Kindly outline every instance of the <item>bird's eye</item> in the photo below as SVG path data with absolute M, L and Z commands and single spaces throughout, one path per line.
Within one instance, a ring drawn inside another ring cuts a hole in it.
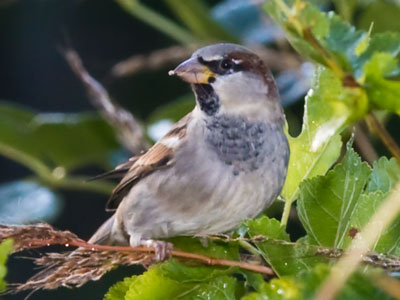
M 231 60 L 227 59 L 223 59 L 220 64 L 220 67 L 225 70 L 228 70 L 232 68 L 233 64 L 233 62 Z

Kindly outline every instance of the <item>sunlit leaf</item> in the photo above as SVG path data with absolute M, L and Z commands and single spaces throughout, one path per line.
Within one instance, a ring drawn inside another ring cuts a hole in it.
M 364 70 L 363 81 L 365 82 L 365 86 L 369 99 L 374 106 L 381 109 L 386 109 L 393 112 L 400 113 L 400 81 L 391 80 L 385 77 L 392 75 L 394 71 L 397 71 L 398 67 L 398 60 L 388 53 L 375 53 L 370 61 L 366 62 L 363 69 Z
M 286 182 L 282 192 L 283 197 L 288 201 L 293 200 L 297 193 L 300 182 L 308 178 L 325 174 L 339 156 L 342 143 L 340 133 L 351 120 L 361 114 L 365 111 L 366 97 L 362 90 L 343 87 L 340 81 L 335 77 L 333 73 L 326 69 L 320 69 L 317 74 L 314 83 L 305 100 L 305 107 L 302 130 L 299 136 L 295 137 L 289 137 L 289 141 L 291 154 Z M 354 104 L 358 104 L 358 112 L 354 111 Z
M 0 291 L 4 291 L 6 287 L 6 283 L 4 280 L 5 275 L 6 277 L 7 272 L 6 263 L 8 259 L 8 256 L 11 254 L 12 250 L 13 241 L 9 239 L 1 242 L 0 247 Z
M 143 274 L 139 276 L 134 276 L 114 285 L 105 296 L 105 300 L 154 300 L 161 299 L 166 300 L 171 299 L 203 299 L 230 300 L 236 299 L 236 295 L 240 295 L 243 286 L 233 277 L 228 275 L 230 271 L 218 270 L 208 267 L 193 267 L 184 265 L 173 260 L 171 260 L 162 264 L 153 266 Z
M 339 164 L 325 176 L 321 176 L 304 182 L 301 185 L 298 203 L 298 210 L 300 219 L 310 237 L 320 245 L 328 246 L 338 248 L 342 248 L 344 245 L 345 238 L 348 233 L 351 218 L 360 196 L 368 180 L 370 169 L 366 163 L 362 163 L 358 155 L 352 150 L 349 144 L 347 148 L 347 153 L 341 164 Z

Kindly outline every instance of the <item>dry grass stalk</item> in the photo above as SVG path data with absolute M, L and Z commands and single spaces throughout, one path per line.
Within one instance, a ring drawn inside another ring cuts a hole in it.
M 34 260 L 35 264 L 44 269 L 31 278 L 26 283 L 10 285 L 10 292 L 19 292 L 27 290 L 51 289 L 55 289 L 62 286 L 70 288 L 75 287 L 79 287 L 90 281 L 98 280 L 106 273 L 118 265 L 135 265 L 139 264 L 147 266 L 155 262 L 154 248 L 142 247 L 135 247 L 96 245 L 90 244 L 68 231 L 59 231 L 47 224 L 11 226 L 0 225 L 0 241 L 10 238 L 14 239 L 14 252 L 19 252 L 24 250 L 44 247 L 57 244 L 69 247 L 78 247 L 77 250 L 64 253 L 49 253 Z M 263 266 L 237 261 L 211 258 L 203 255 L 173 250 L 171 255 L 177 259 L 201 263 L 209 265 L 232 266 L 254 271 L 270 275 L 274 274 L 270 268 Z

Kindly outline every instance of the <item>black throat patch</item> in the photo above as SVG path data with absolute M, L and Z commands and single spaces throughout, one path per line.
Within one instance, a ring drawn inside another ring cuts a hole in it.
M 207 84 L 192 84 L 192 87 L 197 99 L 199 105 L 202 111 L 203 111 L 208 115 L 213 115 L 219 110 L 220 104 L 219 99 L 217 95 L 211 85 Z

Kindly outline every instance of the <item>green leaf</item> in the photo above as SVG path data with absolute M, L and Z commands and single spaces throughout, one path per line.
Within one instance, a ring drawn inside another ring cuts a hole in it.
M 310 58 L 327 67 L 332 67 L 332 61 L 343 71 L 352 72 L 352 63 L 357 58 L 355 51 L 358 45 L 365 39 L 366 33 L 362 31 L 357 30 L 348 23 L 343 21 L 337 16 L 332 13 L 328 14 L 321 11 L 309 2 L 303 1 L 289 0 L 285 1 L 281 0 L 276 0 L 272 1 L 268 1 L 265 7 L 271 17 L 286 30 L 288 39 L 295 49 L 304 56 Z M 307 31 L 311 31 L 313 38 L 306 34 Z
M 354 89 L 344 88 L 341 83 L 330 70 L 320 68 L 317 73 L 315 81 L 305 100 L 305 107 L 302 130 L 299 136 L 295 137 L 289 137 L 290 148 L 291 152 L 287 177 L 282 193 L 285 200 L 292 201 L 296 196 L 300 182 L 312 177 L 325 174 L 340 155 L 341 143 L 340 133 L 350 121 L 362 115 L 366 108 L 366 95 L 359 89 Z M 353 103 L 357 103 L 358 109 L 357 113 L 354 112 Z
M 289 235 L 285 232 L 285 227 L 280 224 L 278 220 L 266 217 L 262 217 L 254 220 L 249 220 L 244 223 L 248 231 L 249 237 L 263 236 L 268 238 L 268 240 L 261 242 L 256 242 L 257 247 L 261 252 L 264 258 L 279 276 L 290 275 L 294 275 L 305 269 L 310 270 L 313 266 L 326 260 L 322 257 L 316 254 L 317 249 L 311 245 L 304 243 L 290 243 Z
M 84 166 L 95 164 L 106 167 L 109 167 L 106 163 L 112 152 L 120 148 L 115 138 L 114 133 L 107 123 L 100 118 L 97 114 L 89 113 L 72 114 L 56 113 L 36 113 L 26 108 L 9 103 L 4 102 L 0 102 L 0 153 L 12 159 L 16 159 L 25 158 L 19 162 L 31 164 L 40 163 L 52 169 L 59 167 L 68 170 Z
M 380 53 L 378 52 L 373 55 L 370 61 L 366 62 L 363 68 L 364 74 L 362 79 L 371 104 L 376 108 L 383 109 L 400 114 L 400 81 L 390 80 L 386 78 L 399 68 L 398 60 L 389 53 Z
M 301 272 L 292 277 L 286 276 L 279 279 L 273 279 L 269 282 L 265 284 L 261 290 L 243 297 L 242 300 L 310 300 L 314 299 L 315 294 L 321 284 L 330 272 L 328 265 L 320 264 L 313 269 L 307 272 Z M 386 300 L 393 299 L 382 291 L 375 287 L 364 273 L 358 272 L 351 277 L 341 291 L 338 296 L 335 297 L 336 300 L 363 300 L 367 299 L 372 300 Z
M 13 243 L 11 239 L 7 239 L 7 240 L 2 241 L 0 245 L 0 291 L 4 291 L 6 288 L 6 283 L 4 280 L 5 275 L 6 277 L 7 271 L 6 264 L 8 257 L 11 253 L 12 251 L 12 247 Z
M 118 282 L 111 287 L 106 294 L 104 298 L 104 300 L 124 300 L 127 292 L 131 284 L 133 284 L 137 278 L 137 276 L 133 276 L 131 277 L 127 277 L 122 281 Z
M 370 26 L 372 22 L 373 24 L 374 32 L 394 31 L 398 31 L 400 27 L 400 7 L 399 3 L 392 2 L 385 0 L 381 0 L 379 1 L 371 1 L 365 9 L 361 13 L 359 18 L 357 18 L 357 27 L 367 30 Z
M 165 0 L 174 14 L 199 38 L 205 41 L 216 40 L 229 41 L 234 42 L 237 40 L 229 34 L 210 17 L 210 13 L 208 8 L 203 1 L 199 0 L 182 1 L 180 0 Z
M 345 246 L 345 238 L 348 234 L 350 227 L 350 220 L 354 212 L 355 207 L 360 196 L 364 189 L 371 171 L 367 164 L 362 162 L 358 155 L 353 151 L 349 142 L 347 146 L 347 152 L 342 163 L 339 164 L 325 176 L 317 177 L 306 181 L 301 184 L 298 202 L 298 211 L 299 217 L 306 230 L 308 235 L 320 245 L 329 247 L 342 248 Z
M 377 210 L 379 206 L 383 203 L 387 195 L 381 191 L 377 191 L 367 194 L 362 194 L 359 199 L 356 209 L 354 211 L 350 221 L 350 229 L 353 233 L 353 235 L 357 233 L 365 226 Z M 396 255 L 400 255 L 400 241 L 399 237 L 400 227 L 400 218 L 397 218 L 390 226 L 387 230 L 381 234 L 378 241 L 370 250 L 377 252 Z M 380 226 L 377 223 L 376 226 Z
M 394 159 L 389 160 L 383 157 L 374 163 L 374 168 L 372 172 L 366 163 L 362 163 L 360 158 L 351 148 L 350 141 L 347 146 L 347 152 L 342 162 L 325 176 L 316 177 L 301 184 L 298 206 L 299 217 L 313 243 L 323 246 L 338 248 L 345 248 L 358 233 L 368 222 L 389 194 L 392 188 L 400 179 L 400 164 Z M 382 253 L 400 254 L 400 242 L 398 235 L 400 228 L 400 217 L 387 229 L 383 232 L 372 250 Z
M 201 254 L 209 257 L 234 260 L 239 260 L 239 247 L 237 243 L 229 243 L 218 241 L 213 241 L 208 239 L 204 239 L 203 242 L 200 238 L 190 237 L 176 237 L 168 240 L 174 245 L 174 248 L 187 252 Z
M 379 190 L 385 193 L 391 191 L 394 186 L 400 179 L 400 165 L 395 158 L 391 158 L 390 160 L 385 157 L 381 157 L 379 160 L 374 162 L 373 167 L 366 190 L 366 192 L 373 192 Z
M 228 275 L 233 271 L 232 269 L 220 270 L 209 267 L 195 267 L 187 266 L 171 259 L 165 263 L 153 266 L 143 274 L 139 276 L 134 276 L 114 285 L 105 296 L 105 300 L 154 300 L 161 299 L 166 300 L 171 299 L 201 299 L 232 300 L 243 293 L 243 286 L 233 277 Z
M 355 77 L 358 78 L 363 75 L 363 67 L 366 62 L 370 60 L 373 55 L 378 52 L 384 52 L 389 54 L 394 57 L 398 56 L 400 52 L 400 33 L 396 32 L 386 32 L 384 33 L 374 34 L 369 40 L 367 47 L 364 52 L 362 52 L 357 60 L 354 64 L 355 73 Z
M 370 175 L 368 183 L 364 194 L 362 194 L 357 204 L 357 206 L 351 219 L 351 227 L 355 233 L 365 226 L 370 219 L 384 201 L 396 183 L 400 181 L 400 164 L 393 158 L 389 160 L 385 157 L 381 157 L 378 161 L 374 162 L 373 169 Z M 386 253 L 396 255 L 400 255 L 400 242 L 398 232 L 400 232 L 400 216 L 391 225 L 386 231 L 382 233 L 378 241 L 374 246 L 372 250 L 382 253 Z

